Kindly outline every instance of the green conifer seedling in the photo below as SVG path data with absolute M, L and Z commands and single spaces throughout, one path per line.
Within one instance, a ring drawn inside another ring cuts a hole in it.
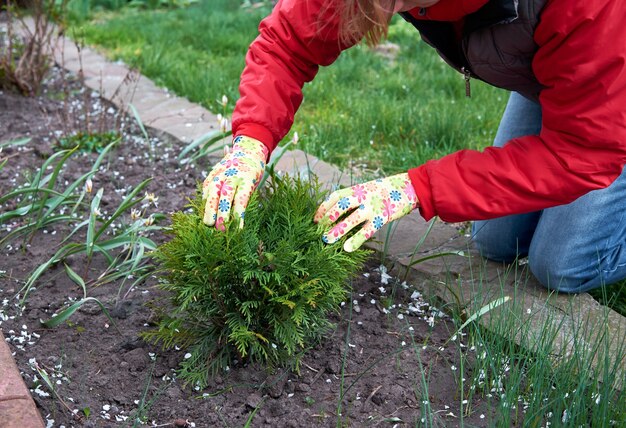
M 156 257 L 163 272 L 160 287 L 171 292 L 172 308 L 156 329 L 145 334 L 145 338 L 166 348 L 177 346 L 187 351 L 178 373 L 186 382 L 204 387 L 212 375 L 233 365 L 235 360 L 257 362 L 270 366 L 296 364 L 303 350 L 314 344 L 332 325 L 328 318 L 329 312 L 338 311 L 349 292 L 349 278 L 361 270 L 368 254 L 364 249 L 349 253 L 342 250 L 342 242 L 328 246 L 321 241 L 323 229 L 311 220 L 324 195 L 318 184 L 304 179 L 273 176 L 263 188 L 254 193 L 245 214 L 245 227 L 240 229 L 237 221 L 230 222 L 223 233 L 202 223 L 204 207 L 199 193 L 191 203 L 192 212 L 174 214 L 170 232 L 174 237 L 157 250 Z

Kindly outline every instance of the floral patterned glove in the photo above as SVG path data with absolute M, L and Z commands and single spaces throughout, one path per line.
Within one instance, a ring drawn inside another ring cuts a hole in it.
M 243 227 L 245 209 L 252 193 L 256 188 L 263 175 L 269 150 L 262 142 L 245 136 L 237 136 L 233 141 L 232 150 L 217 164 L 213 168 L 203 183 L 203 199 L 206 199 L 205 211 L 203 221 L 209 226 L 214 226 L 219 230 L 225 230 L 224 223 L 230 219 L 231 210 L 239 220 L 239 226 Z
M 324 242 L 331 244 L 337 241 L 355 227 L 362 226 L 360 230 L 344 243 L 344 248 L 347 252 L 351 252 L 358 248 L 384 225 L 409 213 L 418 206 L 418 200 L 411 182 L 407 173 L 397 175 L 372 181 L 336 191 L 329 196 L 319 207 L 314 217 L 314 222 L 330 226 L 323 237 Z M 346 212 L 348 216 L 337 222 Z

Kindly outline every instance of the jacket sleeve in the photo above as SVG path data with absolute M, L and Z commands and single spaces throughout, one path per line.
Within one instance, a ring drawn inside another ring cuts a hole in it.
M 305 82 L 311 81 L 316 74 L 320 65 L 325 66 L 331 64 L 337 58 L 341 51 L 350 46 L 340 43 L 338 35 L 338 15 L 329 2 L 324 0 L 280 0 L 274 8 L 272 13 L 262 21 L 259 27 L 259 35 L 250 46 L 246 58 L 246 64 L 240 80 L 240 97 L 233 113 L 233 135 L 244 135 L 261 140 L 272 151 L 289 130 L 293 122 L 295 113 L 302 102 L 302 88 Z
M 626 11 L 621 0 L 593 0 L 582 2 L 567 0 L 552 0 L 546 7 L 534 35 L 539 48 L 533 61 L 534 74 L 544 87 L 540 95 L 543 117 L 541 134 L 514 139 L 501 148 L 490 147 L 482 152 L 463 150 L 408 171 L 420 201 L 422 215 L 428 220 L 435 215 L 446 221 L 480 220 L 533 211 L 568 203 L 592 190 L 607 187 L 618 177 L 626 163 L 626 36 Z

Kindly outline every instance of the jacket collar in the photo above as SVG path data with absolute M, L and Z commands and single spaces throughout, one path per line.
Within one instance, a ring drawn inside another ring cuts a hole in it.
M 488 0 L 440 0 L 438 3 L 428 8 L 420 8 L 418 7 L 410 10 L 409 12 L 415 19 L 424 19 L 436 21 L 457 21 L 470 14 L 475 12 L 490 1 Z

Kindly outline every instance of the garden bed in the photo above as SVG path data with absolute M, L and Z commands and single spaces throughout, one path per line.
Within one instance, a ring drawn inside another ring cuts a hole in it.
M 466 364 L 481 353 L 455 336 L 455 324 L 412 289 L 387 275 L 376 255 L 352 282 L 352 296 L 333 319 L 337 326 L 321 343 L 306 352 L 299 372 L 239 363 L 215 378 L 207 389 L 199 390 L 176 379 L 175 369 L 187 354 L 184 349 L 165 352 L 141 340 L 138 335 L 155 325 L 159 308 L 168 296 L 156 287 L 157 278 L 122 278 L 94 286 L 107 267 L 106 259 L 95 252 L 91 260 L 83 253 L 67 257 L 62 263 L 52 263 L 35 283 L 20 311 L 21 290 L 33 271 L 50 259 L 78 223 L 89 216 L 89 205 L 99 189 L 103 189 L 98 225 L 115 212 L 127 195 L 147 178 L 152 178 L 140 194 L 155 193 L 134 206 L 140 212 L 122 214 L 106 233 L 117 233 L 139 218 L 166 227 L 169 213 L 182 209 L 209 168 L 207 161 L 186 167 L 176 158 L 184 146 L 175 139 L 147 137 L 131 117 L 120 118 L 116 109 L 56 69 L 44 86 L 43 95 L 31 99 L 5 90 L 0 97 L 0 143 L 27 137 L 32 139 L 20 147 L 5 147 L 0 157 L 8 162 L 0 172 L 0 196 L 24 184 L 53 153 L 60 138 L 86 129 L 87 121 L 123 128 L 122 140 L 105 155 L 102 162 L 76 221 L 61 222 L 3 243 L 0 285 L 0 325 L 44 419 L 52 426 L 215 426 L 242 426 L 252 419 L 252 426 L 395 426 L 415 426 L 421 419 L 442 425 L 458 425 L 461 418 L 473 425 L 486 426 L 494 415 L 487 412 L 488 402 L 475 396 L 464 404 L 459 380 L 472 377 Z M 77 151 L 67 160 L 57 181 L 60 191 L 92 169 L 99 153 Z M 111 320 L 94 300 L 83 304 L 69 319 L 52 329 L 39 324 L 86 295 L 103 303 Z M 20 225 L 20 218 L 0 226 L 0 239 Z M 146 229 L 144 236 L 160 244 L 165 238 L 162 231 Z M 87 283 L 84 291 L 66 272 L 75 272 Z M 85 241 L 83 228 L 70 240 Z M 48 373 L 53 390 L 42 379 L 43 372 Z M 0 212 L 16 209 L 7 201 Z M 157 212 L 167 215 L 160 221 Z

